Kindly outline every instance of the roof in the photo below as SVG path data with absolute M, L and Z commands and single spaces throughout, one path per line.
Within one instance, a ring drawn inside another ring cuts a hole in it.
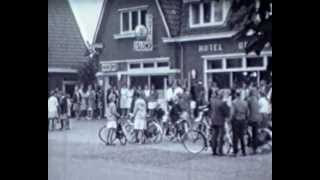
M 77 69 L 82 63 L 86 61 L 84 54 L 87 48 L 83 39 L 78 25 L 75 18 L 70 6 L 68 0 L 49 0 L 48 3 L 48 68 L 68 68 Z

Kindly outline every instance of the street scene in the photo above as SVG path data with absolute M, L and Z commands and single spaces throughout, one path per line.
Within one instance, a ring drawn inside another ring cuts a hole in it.
M 96 0 L 48 0 L 48 180 L 146 179 L 157 180 L 185 179 L 200 180 L 212 179 L 227 180 L 272 180 L 272 0 Z
M 57 131 L 48 135 L 48 144 L 49 148 L 48 157 L 48 180 L 58 180 L 62 179 L 75 180 L 84 180 L 93 179 L 97 180 L 108 179 L 152 179 L 156 180 L 169 179 L 190 179 L 194 180 L 211 179 L 228 180 L 237 179 L 241 180 L 252 179 L 267 180 L 272 179 L 272 153 L 257 156 L 232 158 L 228 157 L 212 157 L 209 151 L 194 155 L 187 152 L 181 144 L 166 142 L 162 144 L 148 144 L 144 146 L 134 145 L 130 145 L 122 146 L 118 144 L 113 147 L 106 147 L 99 139 L 97 134 L 99 128 L 106 122 L 100 121 L 93 122 L 73 122 L 72 131 L 64 132 Z

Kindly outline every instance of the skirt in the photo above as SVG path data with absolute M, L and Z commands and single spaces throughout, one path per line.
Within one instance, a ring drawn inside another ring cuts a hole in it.
M 58 111 L 48 111 L 48 118 L 58 118 Z
M 107 129 L 111 129 L 112 128 L 116 129 L 117 128 L 117 124 L 116 121 L 108 121 L 106 125 L 107 127 Z
M 136 120 L 135 118 L 134 125 L 134 129 L 137 130 L 142 130 L 146 129 L 146 121 L 143 119 L 137 118 Z

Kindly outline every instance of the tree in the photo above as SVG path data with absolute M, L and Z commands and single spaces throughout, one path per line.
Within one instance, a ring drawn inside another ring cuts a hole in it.
M 96 80 L 96 73 L 98 72 L 99 68 L 99 54 L 92 45 L 90 45 L 87 41 L 87 47 L 86 51 L 84 55 L 85 56 L 88 58 L 88 61 L 83 64 L 79 69 L 78 74 L 80 82 L 84 84 L 86 86 L 90 84 L 93 84 Z
M 258 56 L 268 42 L 272 48 L 272 0 L 234 0 L 231 6 L 231 10 L 229 14 L 228 25 L 233 29 L 239 30 L 237 34 L 233 37 L 236 39 L 246 38 L 250 38 L 248 44 L 246 48 L 246 53 L 255 52 Z

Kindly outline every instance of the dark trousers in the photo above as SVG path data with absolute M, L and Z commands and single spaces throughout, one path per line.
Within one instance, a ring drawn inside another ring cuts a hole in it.
M 243 155 L 246 155 L 245 144 L 244 138 L 246 127 L 246 122 L 243 120 L 237 120 L 233 119 L 231 123 L 232 123 L 233 141 L 233 153 L 236 154 L 238 153 L 238 144 L 240 140 L 241 149 Z
M 211 141 L 212 152 L 213 154 L 217 154 L 217 149 L 219 152 L 219 154 L 223 154 L 223 150 L 224 138 L 225 130 L 223 125 L 212 125 L 211 130 L 213 131 L 213 135 Z
M 256 152 L 257 149 L 259 144 L 258 136 L 259 124 L 258 122 L 252 121 L 250 123 L 249 121 L 249 126 L 253 127 L 252 128 L 252 139 L 251 139 L 253 151 Z

